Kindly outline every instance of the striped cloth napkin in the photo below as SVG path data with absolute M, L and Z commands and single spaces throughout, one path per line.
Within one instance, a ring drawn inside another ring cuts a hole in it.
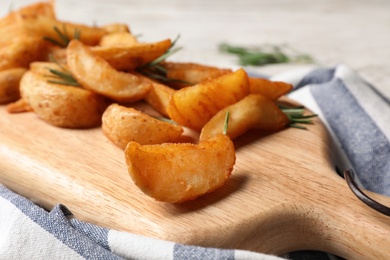
M 204 248 L 155 239 L 104 228 L 75 219 L 65 205 L 58 205 L 48 212 L 32 202 L 0 185 L 0 259 L 189 259 L 279 259 L 283 258 L 298 259 L 328 259 L 334 257 L 315 252 L 296 252 L 279 257 L 233 249 Z M 334 68 L 316 69 L 309 71 L 296 71 L 283 74 L 273 78 L 273 80 L 280 80 L 292 83 L 296 88 L 289 96 L 319 115 L 326 125 L 334 139 L 337 165 L 340 169 L 353 168 L 362 186 L 369 190 L 390 196 L 390 124 L 389 101 L 374 88 L 347 66 L 341 65 Z

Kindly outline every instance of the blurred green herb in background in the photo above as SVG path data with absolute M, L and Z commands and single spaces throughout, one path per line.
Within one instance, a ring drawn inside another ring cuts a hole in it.
M 224 53 L 235 55 L 239 58 L 239 64 L 243 66 L 262 66 L 270 64 L 285 63 L 313 63 L 314 61 L 310 55 L 298 53 L 290 48 L 286 45 L 277 46 L 275 45 L 265 45 L 261 47 L 253 48 L 239 46 L 235 46 L 225 43 L 219 44 L 219 50 Z

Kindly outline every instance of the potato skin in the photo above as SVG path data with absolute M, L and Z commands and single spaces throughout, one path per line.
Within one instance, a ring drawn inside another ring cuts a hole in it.
M 164 54 L 171 46 L 171 40 L 167 39 L 159 42 L 149 43 L 141 43 L 139 42 L 132 45 L 99 46 L 91 48 L 92 52 L 97 56 L 105 60 L 114 68 L 121 71 L 127 71 L 134 70 L 138 67 L 154 60 Z
M 233 142 L 225 135 L 221 134 L 198 144 L 183 143 L 179 144 L 141 145 L 135 142 L 130 142 L 127 146 L 125 151 L 126 161 L 128 167 L 128 171 L 135 184 L 146 194 L 158 201 L 174 203 L 178 203 L 194 199 L 219 188 L 225 183 L 231 174 L 236 160 L 234 146 Z
M 267 79 L 261 78 L 249 78 L 250 92 L 250 93 L 254 94 L 258 94 L 263 96 L 271 100 L 276 100 L 281 97 L 281 96 L 286 94 L 293 89 L 292 85 L 284 82 L 276 81 L 271 81 Z
M 83 87 L 99 94 L 107 97 L 118 102 L 132 102 L 140 100 L 144 98 L 150 90 L 151 86 L 150 82 L 146 80 L 142 77 L 135 73 L 127 73 L 118 71 L 114 68 L 104 59 L 94 54 L 89 48 L 79 41 L 73 39 L 67 47 L 67 64 L 72 74 Z
M 203 127 L 200 136 L 200 140 L 207 140 L 222 132 L 225 122 L 226 113 L 229 112 L 229 120 L 226 134 L 233 140 L 242 135 L 250 129 L 258 129 L 261 131 L 277 131 L 282 129 L 289 124 L 289 120 L 285 113 L 281 111 L 274 101 L 257 94 L 250 94 L 236 103 L 231 105 L 220 111 Z
M 0 70 L 4 70 L 13 68 L 20 67 L 28 68 L 29 64 L 34 61 L 44 60 L 46 58 L 48 51 L 48 43 L 42 39 L 42 37 L 20 36 L 0 46 Z
M 5 71 L 0 71 L 0 104 L 3 104 L 15 101 L 20 98 L 19 84 L 22 77 L 27 70 L 28 69 L 22 68 L 12 68 L 14 69 L 3 70 Z
M 31 107 L 38 117 L 55 126 L 66 128 L 88 128 L 100 125 L 101 121 L 101 115 L 106 107 L 106 103 L 104 98 L 88 90 L 82 88 L 70 86 L 48 83 L 46 77 L 36 72 L 29 71 L 24 74 L 21 80 L 20 85 L 21 96 Z
M 185 86 L 198 84 L 202 82 L 222 75 L 227 74 L 233 71 L 229 69 L 226 69 L 194 63 L 165 62 L 164 61 L 163 66 L 167 71 L 167 78 L 175 80 L 179 80 L 183 82 L 176 82 L 174 81 L 167 83 L 171 86 L 178 88 L 187 87 Z
M 141 144 L 158 144 L 170 142 L 179 142 L 183 129 L 181 126 L 162 121 L 152 117 L 133 108 L 121 106 L 117 104 L 111 104 L 102 115 L 102 128 L 103 132 L 107 137 L 110 140 L 119 147 L 124 150 L 130 141 L 135 141 Z
M 167 111 L 171 119 L 184 126 L 200 131 L 205 124 L 219 111 L 227 106 L 235 103 L 249 94 L 249 83 L 248 76 L 242 68 L 234 72 L 226 74 L 198 84 L 193 86 L 183 88 L 177 91 L 172 95 L 168 106 Z

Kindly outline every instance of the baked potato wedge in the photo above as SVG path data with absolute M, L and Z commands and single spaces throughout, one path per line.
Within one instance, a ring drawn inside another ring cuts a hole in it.
M 121 72 L 112 67 L 107 61 L 93 53 L 86 45 L 77 40 L 72 40 L 67 48 L 67 64 L 72 74 L 81 85 L 85 88 L 119 102 L 132 102 L 143 99 L 147 94 L 151 87 L 150 81 L 140 75 L 133 73 Z
M 8 113 L 20 113 L 29 112 L 33 112 L 33 111 L 30 105 L 22 98 L 21 98 L 16 101 L 8 104 L 7 103 L 6 109 Z
M 275 81 L 271 81 L 267 79 L 261 78 L 256 78 L 250 77 L 249 80 L 250 89 L 250 93 L 255 94 L 259 94 L 267 98 L 272 100 L 276 100 L 287 93 L 292 90 L 293 86 L 291 84 L 283 82 Z
M 130 107 L 127 107 L 116 104 L 112 104 L 104 111 L 102 118 L 102 130 L 106 137 L 119 147 L 124 150 L 130 141 L 134 141 L 142 145 L 151 144 L 158 144 L 170 142 L 179 142 L 181 134 L 183 133 L 183 129 L 181 126 L 163 121 L 150 116 L 135 109 Z
M 183 143 L 177 144 L 169 143 L 157 145 L 141 145 L 136 142 L 130 142 L 125 149 L 125 156 L 129 174 L 136 185 L 146 194 L 158 201 L 177 203 L 192 200 L 207 193 L 211 192 L 222 186 L 231 174 L 235 163 L 235 152 L 233 143 L 227 135 L 220 134 L 208 140 L 203 141 L 198 144 Z
M 130 33 L 131 31 L 128 25 L 123 23 L 110 23 L 112 24 L 107 24 L 102 26 L 102 30 L 103 29 L 109 34 L 119 32 L 123 32 Z
M 284 112 L 272 101 L 258 94 L 250 94 L 241 100 L 219 111 L 203 128 L 201 132 L 200 139 L 201 141 L 209 139 L 223 132 L 227 112 L 229 112 L 229 116 L 227 132 L 226 134 L 233 140 L 251 129 L 259 129 L 269 131 L 277 131 L 282 129 L 288 125 L 290 121 Z
M 0 104 L 3 104 L 15 101 L 19 99 L 20 97 L 19 84 L 22 77 L 27 70 L 26 68 L 11 68 L 13 69 L 9 69 L 1 71 L 0 72 Z
M 47 48 L 48 44 L 41 37 L 19 36 L 11 41 L 6 43 L 0 47 L 0 71 L 13 68 L 20 67 L 28 68 L 29 64 L 34 61 L 44 60 L 47 56 Z
M 247 73 L 242 69 L 237 70 L 237 71 L 214 78 L 196 85 L 180 89 L 173 94 L 167 109 L 170 118 L 181 125 L 200 131 L 202 128 L 217 112 L 226 107 L 237 102 L 249 94 L 249 85 Z
M 174 81 L 169 82 L 169 85 L 176 88 L 180 88 L 192 85 L 198 84 L 206 80 L 214 78 L 232 72 L 232 70 L 228 69 L 224 69 L 216 67 L 204 65 L 196 63 L 191 63 L 169 62 L 165 62 L 161 65 L 166 69 L 167 73 L 166 77 Z
M 171 97 L 176 90 L 173 89 L 165 85 L 156 82 L 151 80 L 151 88 L 147 95 L 146 95 L 144 100 L 159 113 L 165 116 L 168 116 L 167 108 Z
M 91 49 L 94 54 L 99 57 L 105 60 L 113 67 L 118 70 L 133 70 L 140 66 L 152 61 L 164 54 L 171 46 L 171 40 L 167 39 L 159 42 L 151 43 L 140 43 L 140 42 L 130 45 L 126 45 L 96 46 Z
M 60 21 L 46 16 L 21 16 L 19 21 L 26 32 L 30 35 L 49 38 L 61 42 L 63 41 L 58 33 L 54 28 L 57 28 L 61 33 L 65 35 L 70 39 L 74 39 L 77 34 L 80 41 L 87 45 L 93 46 L 99 44 L 100 40 L 107 32 L 107 31 L 99 27 L 92 26 L 88 26 L 83 24 L 72 23 Z
M 119 31 L 117 32 L 110 33 L 108 34 L 103 36 L 99 42 L 99 46 L 107 46 L 105 47 L 112 46 L 133 46 L 138 43 L 138 41 L 136 37 L 130 33 L 125 31 Z
M 31 71 L 27 71 L 22 78 L 20 84 L 20 90 L 22 99 L 30 106 L 37 116 L 52 125 L 65 128 L 88 128 L 100 125 L 102 113 L 106 107 L 106 103 L 103 97 L 83 88 L 57 84 L 49 83 L 47 77 L 37 72 Z
M 46 2 L 40 2 L 25 6 L 15 11 L 10 12 L 8 15 L 0 19 L 0 35 L 1 33 L 0 45 L 5 42 L 8 42 L 18 37 L 23 36 L 27 36 L 28 34 L 23 26 L 22 19 L 23 17 L 40 16 L 44 16 L 53 19 L 56 17 L 53 5 L 51 1 Z

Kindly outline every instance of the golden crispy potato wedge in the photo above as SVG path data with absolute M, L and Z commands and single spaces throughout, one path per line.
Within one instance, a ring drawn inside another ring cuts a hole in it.
M 46 1 L 44 2 L 39 2 L 24 6 L 19 9 L 15 11 L 10 13 L 11 16 L 13 13 L 17 13 L 20 16 L 43 16 L 48 17 L 54 19 L 56 18 L 56 16 L 54 8 L 54 1 Z M 2 25 L 1 22 L 0 25 Z
M 229 112 L 229 118 L 227 131 L 227 135 L 233 140 L 251 129 L 258 129 L 270 131 L 277 131 L 282 129 L 288 125 L 290 121 L 289 120 L 285 113 L 283 113 L 275 103 L 267 98 L 257 94 L 250 94 L 238 102 L 227 107 L 218 112 L 203 128 L 201 132 L 200 139 L 201 141 L 209 139 L 223 132 L 227 112 Z
M 225 135 L 220 134 L 211 139 L 195 144 L 183 143 L 179 144 L 141 145 L 135 142 L 130 142 L 127 146 L 125 151 L 126 161 L 128 167 L 128 171 L 135 184 L 146 194 L 159 201 L 177 203 L 192 200 L 207 193 L 211 192 L 222 186 L 231 174 L 235 163 L 235 152 L 233 142 Z
M 70 39 L 74 39 L 77 34 L 79 35 L 79 40 L 85 44 L 93 46 L 98 44 L 100 40 L 107 32 L 103 29 L 98 27 L 66 22 L 59 21 L 55 19 L 49 17 L 43 16 L 21 16 L 19 21 L 21 25 L 28 34 L 35 36 L 43 37 L 47 37 L 55 40 L 61 42 L 62 40 L 58 34 L 54 29 L 55 27 Z
M 59 127 L 70 128 L 86 128 L 98 126 L 101 122 L 101 117 L 106 105 L 104 98 L 88 90 L 78 87 L 48 83 L 46 77 L 37 72 L 29 71 L 24 74 L 20 83 L 20 88 L 22 99 L 31 107 L 38 117 L 51 124 Z
M 111 104 L 102 115 L 102 129 L 107 138 L 120 148 L 124 150 L 130 141 L 134 141 L 142 145 L 149 144 L 158 144 L 172 142 L 179 142 L 181 134 L 183 133 L 183 128 L 178 125 L 162 121 L 130 107 L 126 107 L 116 104 Z
M 0 39 L 0 43 L 7 42 L 13 40 L 13 39 L 22 35 L 27 35 L 27 33 L 23 27 L 20 22 L 21 18 L 22 17 L 43 16 L 48 17 L 55 20 L 55 13 L 54 8 L 52 2 L 38 2 L 21 8 L 15 11 L 10 12 L 8 15 L 0 19 L 0 35 L 2 36 Z
M 33 110 L 29 104 L 22 98 L 21 98 L 16 101 L 8 104 L 7 105 L 6 109 L 8 113 L 19 113 L 28 112 L 32 112 Z
M 34 61 L 44 60 L 47 56 L 47 49 L 48 43 L 40 37 L 35 37 L 21 36 L 3 45 L 0 49 L 0 71 L 13 68 L 19 67 L 23 67 L 28 68 L 29 64 Z
M 170 99 L 172 95 L 176 90 L 173 89 L 165 85 L 156 82 L 151 80 L 151 86 L 152 86 L 145 98 L 145 101 L 159 113 L 165 116 L 168 116 L 167 108 L 169 104 Z
M 248 77 L 246 73 L 242 68 L 232 73 L 227 74 L 193 86 L 184 88 L 177 91 L 171 97 L 167 110 L 171 119 L 184 126 L 200 131 L 205 124 L 220 110 L 240 100 L 249 94 L 249 88 Z
M 50 73 L 50 69 L 52 69 L 62 71 L 62 70 L 67 67 L 64 64 L 64 67 L 62 69 L 57 63 L 45 61 L 36 61 L 38 62 L 34 62 L 30 63 L 30 68 L 29 66 L 30 71 L 36 72 L 45 76 L 47 76 L 47 80 L 51 77 L 49 76 L 54 76 Z
M 61 48 L 57 46 L 51 46 L 48 48 L 48 52 L 47 57 L 45 60 L 46 61 L 50 61 L 50 62 L 54 61 L 62 65 L 66 65 L 67 63 L 67 49 L 65 48 Z
M 150 81 L 137 74 L 121 72 L 115 69 L 104 59 L 96 55 L 86 46 L 79 41 L 76 40 L 72 40 L 67 49 L 67 63 L 73 75 L 82 86 L 97 93 L 105 96 L 119 102 L 132 102 L 145 98 L 151 87 Z
M 21 79 L 24 74 L 27 70 L 28 69 L 22 68 L 12 68 L 14 69 L 9 69 L 2 71 L 0 71 L 0 104 L 3 104 L 15 101 L 19 99 L 20 98 L 19 85 Z
M 159 42 L 151 43 L 137 43 L 132 45 L 126 46 L 96 46 L 91 49 L 94 54 L 102 58 L 108 62 L 111 66 L 118 70 L 133 70 L 138 67 L 154 60 L 164 54 L 171 46 L 171 40 L 167 39 Z
M 106 35 L 101 38 L 99 45 L 102 46 L 133 46 L 138 43 L 138 41 L 136 37 L 130 33 L 128 32 L 124 32 L 120 31 L 118 32 L 114 32 Z
M 292 85 L 284 82 L 273 81 L 267 80 L 269 79 L 257 78 L 249 78 L 250 92 L 253 94 L 259 94 L 267 98 L 272 100 L 276 100 L 287 93 L 293 89 Z
M 102 26 L 102 30 L 103 29 L 109 34 L 119 32 L 123 32 L 130 33 L 131 31 L 128 25 L 127 24 L 119 23 L 111 23 L 113 24 L 109 24 Z
M 167 71 L 167 78 L 175 81 L 170 82 L 169 81 L 169 85 L 177 88 L 181 88 L 186 86 L 198 84 L 206 80 L 214 78 L 231 72 L 233 71 L 229 69 L 225 69 L 194 63 L 165 62 L 164 61 L 163 66 Z

